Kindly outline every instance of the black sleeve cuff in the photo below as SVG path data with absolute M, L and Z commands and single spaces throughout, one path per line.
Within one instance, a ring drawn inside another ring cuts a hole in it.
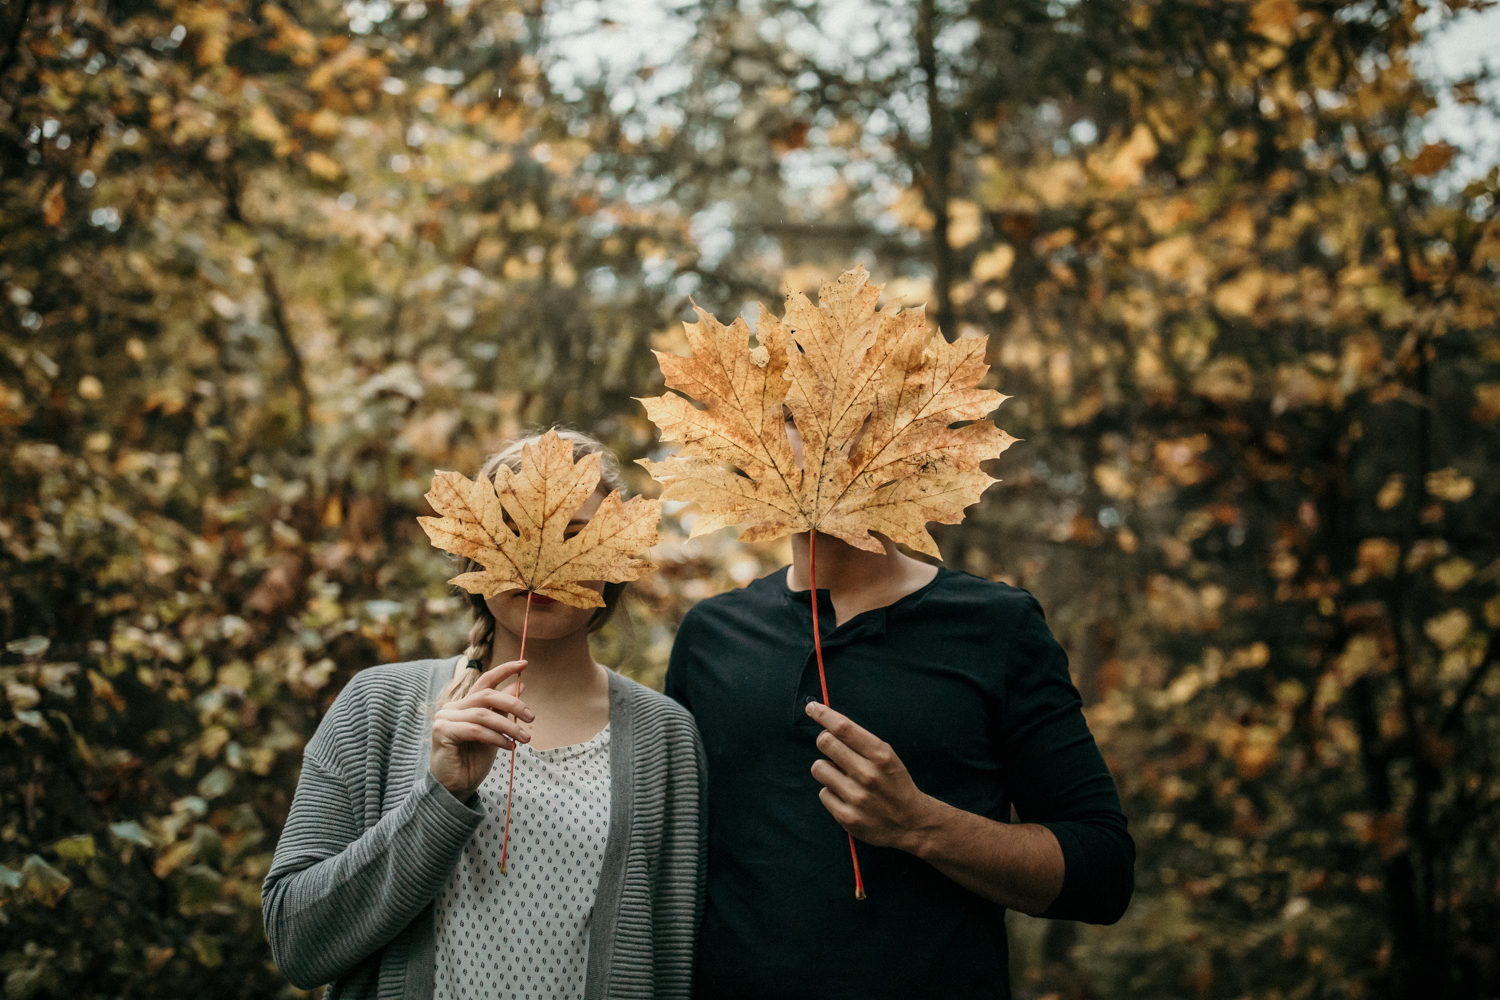
M 1041 916 L 1045 918 L 1073 920 L 1096 924 L 1113 924 L 1122 917 L 1133 892 L 1134 844 L 1128 833 L 1111 825 L 1107 826 L 1078 821 L 1041 823 L 1058 839 L 1065 865 L 1063 886 L 1056 899 Z

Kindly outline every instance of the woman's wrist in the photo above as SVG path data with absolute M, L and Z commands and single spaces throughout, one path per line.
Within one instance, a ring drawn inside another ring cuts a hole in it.
M 456 784 L 450 780 L 446 780 L 433 768 L 429 765 L 429 772 L 437 783 L 441 785 L 444 789 L 460 803 L 467 805 L 477 792 L 477 787 L 468 787 Z

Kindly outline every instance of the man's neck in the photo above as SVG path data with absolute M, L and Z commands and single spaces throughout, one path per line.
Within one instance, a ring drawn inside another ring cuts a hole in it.
M 878 535 L 884 546 L 881 552 L 872 552 L 857 548 L 835 537 L 819 533 L 816 544 L 816 581 L 819 589 L 829 591 L 838 624 L 865 611 L 887 606 L 930 583 L 937 574 L 937 567 L 919 561 L 904 554 L 888 539 Z M 810 589 L 811 569 L 809 534 L 792 535 L 793 562 L 787 572 L 787 586 L 795 592 Z

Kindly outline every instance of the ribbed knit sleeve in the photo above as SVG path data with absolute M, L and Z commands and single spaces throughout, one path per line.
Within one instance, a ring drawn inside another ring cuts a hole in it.
M 379 699 L 363 699 L 347 689 L 326 717 L 307 750 L 292 806 L 263 888 L 264 921 L 274 960 L 293 985 L 307 989 L 343 976 L 388 943 L 428 906 L 443 886 L 484 814 L 459 802 L 427 772 L 412 777 L 410 793 L 370 826 L 370 809 L 379 809 L 378 794 L 372 802 L 367 788 L 353 787 L 329 749 L 373 731 L 390 731 L 390 726 L 362 726 L 368 711 L 381 712 Z
M 1066 862 L 1063 888 L 1043 917 L 1109 925 L 1121 918 L 1132 895 L 1135 851 L 1113 780 L 1086 725 L 1080 697 L 1070 678 L 1066 656 L 1046 625 L 1040 605 L 1027 594 L 1012 624 L 1013 641 L 1006 664 L 1003 733 L 1006 750 L 1006 782 L 1021 820 L 1043 824 L 1055 834 Z
M 653 996 L 658 1000 L 690 997 L 697 935 L 704 913 L 707 847 L 707 815 L 702 803 L 706 795 L 706 763 L 701 740 L 689 714 L 672 704 L 662 703 L 667 717 L 669 765 L 661 779 L 665 787 L 662 857 L 673 859 L 674 870 L 658 877 L 653 925 L 656 930 L 653 946 L 658 956 Z

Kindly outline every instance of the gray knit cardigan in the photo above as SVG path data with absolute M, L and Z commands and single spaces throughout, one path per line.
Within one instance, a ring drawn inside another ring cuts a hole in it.
M 263 887 L 264 921 L 274 960 L 290 982 L 304 989 L 331 982 L 328 999 L 427 1000 L 433 996 L 435 957 L 433 904 L 485 812 L 457 801 L 429 772 L 431 706 L 452 674 L 453 659 L 384 665 L 359 672 L 338 697 L 308 744 L 293 804 Z M 704 756 L 691 715 L 671 700 L 611 671 L 610 675 L 611 777 L 610 826 L 590 928 L 584 1000 L 689 997 L 696 934 L 702 913 L 705 869 Z

